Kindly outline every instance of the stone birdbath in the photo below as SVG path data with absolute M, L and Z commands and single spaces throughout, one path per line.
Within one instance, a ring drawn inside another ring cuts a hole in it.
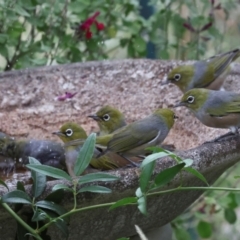
M 2 73 L 0 77 L 1 92 L 0 97 L 0 131 L 19 138 L 59 140 L 50 133 L 56 130 L 65 122 L 74 121 L 80 124 L 89 132 L 98 130 L 95 123 L 86 117 L 93 113 L 102 106 L 107 104 L 115 106 L 124 113 L 128 122 L 143 118 L 159 107 L 171 107 L 181 98 L 181 92 L 173 85 L 160 85 L 170 68 L 181 63 L 173 61 L 133 60 L 122 60 L 71 64 Z M 139 225 L 143 231 L 147 232 L 165 225 L 174 219 L 190 206 L 204 191 L 184 191 L 149 197 L 147 205 L 149 216 L 142 215 L 135 205 L 123 207 L 110 211 L 106 208 L 85 211 L 71 216 L 69 226 L 70 234 L 69 239 L 74 240 L 80 239 L 89 240 L 112 240 L 123 237 L 136 235 L 135 224 Z M 183 158 L 190 158 L 194 160 L 193 167 L 202 173 L 211 185 L 219 178 L 221 174 L 240 160 L 240 138 L 236 137 L 229 140 L 217 143 L 201 144 L 227 131 L 225 130 L 213 129 L 204 126 L 186 109 L 174 109 L 179 118 L 164 143 L 175 145 L 177 154 Z M 102 184 L 112 189 L 112 194 L 100 194 L 88 193 L 80 194 L 78 198 L 78 206 L 85 206 L 113 202 L 125 197 L 134 196 L 138 183 L 138 172 L 136 168 L 128 168 L 109 172 L 120 177 L 120 181 Z M 6 211 L 2 210 L 0 216 L 0 233 L 1 239 L 14 239 L 16 230 L 16 222 Z M 236 63 L 235 70 L 228 78 L 225 84 L 227 90 L 239 89 L 239 72 L 240 66 Z M 204 186 L 204 183 L 192 175 L 185 173 L 182 175 L 184 186 Z M 174 160 L 167 157 L 157 161 L 155 174 L 175 164 Z M 72 207 L 73 200 L 71 194 L 65 193 L 62 203 L 67 210 Z M 56 97 L 66 92 L 77 93 L 74 97 L 66 101 L 58 101 Z M 49 233 L 53 239 L 62 239 L 61 234 L 55 227 L 51 225 Z M 49 181 L 41 199 L 51 192 L 54 185 L 62 181 Z M 176 187 L 180 185 L 180 178 L 176 177 L 165 189 Z M 0 188 L 2 195 L 6 189 Z M 16 188 L 12 183 L 11 190 Z M 25 188 L 30 191 L 30 185 Z

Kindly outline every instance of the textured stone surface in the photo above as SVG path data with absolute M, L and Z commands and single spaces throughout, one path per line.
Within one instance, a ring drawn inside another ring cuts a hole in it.
M 122 61 L 109 61 L 67 65 L 4 73 L 0 75 L 0 111 L 0 130 L 14 136 L 19 137 L 56 139 L 50 134 L 63 123 L 70 120 L 78 122 L 89 131 L 97 129 L 95 123 L 85 116 L 94 112 L 102 105 L 109 104 L 116 106 L 124 112 L 129 122 L 142 118 L 151 113 L 156 107 L 171 107 L 181 96 L 180 91 L 173 85 L 161 85 L 162 80 L 175 63 L 174 61 L 128 60 Z M 134 224 L 138 224 L 144 232 L 164 225 L 180 214 L 203 193 L 199 191 L 185 191 L 148 198 L 148 209 L 149 215 L 146 217 L 140 214 L 136 206 L 129 206 L 111 211 L 104 208 L 79 213 L 71 217 L 69 228 L 71 233 L 69 239 L 100 240 L 109 240 L 135 234 Z M 194 149 L 190 149 L 226 131 L 213 129 L 204 126 L 200 123 L 185 109 L 180 108 L 175 110 L 179 118 L 165 143 L 175 145 L 180 156 L 194 159 L 194 166 L 212 183 L 227 169 L 239 161 L 240 157 L 240 139 L 236 138 L 226 142 L 204 145 Z M 124 197 L 133 196 L 138 184 L 138 169 L 120 169 L 112 173 L 121 177 L 121 181 L 114 183 L 102 183 L 114 190 L 112 194 L 85 194 L 79 195 L 79 206 L 85 206 L 115 201 Z M 0 235 L 2 239 L 14 239 L 15 224 L 5 211 L 1 211 L 0 218 Z M 227 80 L 225 86 L 227 90 L 239 89 L 239 65 L 236 65 L 236 71 Z M 71 101 L 63 102 L 56 101 L 56 96 L 61 95 L 66 91 L 79 92 Z M 184 186 L 199 186 L 204 184 L 190 175 L 183 174 Z M 174 164 L 173 160 L 166 158 L 157 162 L 156 173 Z M 63 200 L 64 205 L 69 209 L 72 205 L 72 195 L 66 194 Z M 58 181 L 50 181 L 44 194 L 46 196 Z M 53 227 L 50 232 L 54 239 L 61 239 L 58 232 Z M 167 188 L 180 185 L 180 179 L 176 178 Z

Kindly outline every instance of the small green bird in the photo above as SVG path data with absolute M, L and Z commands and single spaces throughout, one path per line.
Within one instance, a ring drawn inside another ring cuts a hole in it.
M 212 57 L 206 60 L 198 61 L 191 65 L 183 65 L 175 68 L 171 70 L 167 77 L 167 81 L 162 84 L 172 83 L 179 87 L 180 90 L 184 93 L 191 89 L 196 88 L 205 88 L 213 90 L 220 90 L 226 77 L 231 69 L 230 64 L 237 59 L 240 55 L 240 49 L 237 49 L 221 54 Z
M 43 164 L 63 169 L 65 169 L 65 158 L 64 151 L 63 147 L 59 143 L 47 140 L 37 140 L 33 139 L 29 140 L 25 140 L 23 139 L 17 140 L 3 133 L 0 133 L 0 156 L 7 159 L 10 164 L 9 159 L 12 159 L 16 164 L 20 165 L 24 165 L 29 163 L 29 157 L 35 158 Z
M 117 109 L 108 105 L 105 106 L 98 110 L 96 114 L 90 115 L 88 117 L 92 118 L 96 121 L 97 121 L 100 131 L 98 134 L 98 136 L 102 136 L 108 134 L 109 134 L 122 127 L 126 125 L 125 118 L 123 114 Z
M 145 155 L 150 152 L 145 149 L 148 147 L 155 146 L 163 142 L 167 136 L 174 123 L 174 121 L 177 117 L 172 110 L 168 109 L 157 109 L 153 114 L 143 119 L 139 120 L 119 129 L 111 134 L 103 136 L 97 137 L 96 144 L 107 148 L 100 154 L 102 155 L 111 152 L 116 153 L 128 160 L 132 162 L 128 157 Z
M 79 125 L 75 123 L 71 122 L 67 122 L 61 127 L 59 131 L 55 132 L 52 133 L 55 134 L 65 143 L 65 146 L 66 163 L 69 174 L 73 177 L 75 177 L 75 175 L 73 171 L 75 163 L 79 154 L 79 152 L 83 143 L 87 137 L 87 135 L 84 129 Z M 99 158 L 95 158 L 101 154 L 101 150 L 96 148 L 95 147 L 93 159 L 91 160 L 89 169 L 86 170 L 91 172 L 91 168 L 103 170 L 107 170 L 114 169 L 121 167 L 127 166 L 128 162 L 123 158 L 122 158 L 115 154 L 108 154 Z M 139 159 L 133 159 L 136 161 Z
M 190 109 L 193 113 L 204 125 L 215 128 L 229 128 L 231 132 L 235 134 L 238 133 L 238 129 L 240 126 L 240 94 L 232 92 L 224 91 L 219 91 L 204 89 L 192 89 L 185 93 L 179 103 L 175 105 L 175 107 L 184 106 Z

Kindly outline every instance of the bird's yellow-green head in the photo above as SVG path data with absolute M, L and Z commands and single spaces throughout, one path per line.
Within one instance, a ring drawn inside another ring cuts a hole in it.
M 81 126 L 76 123 L 72 122 L 68 122 L 63 125 L 62 126 L 59 131 L 58 131 L 52 133 L 55 134 L 65 143 L 78 139 L 86 139 L 87 137 L 87 135 L 85 131 Z
M 182 66 L 177 67 L 173 69 L 172 69 L 168 75 L 167 79 L 167 83 L 172 83 L 179 87 L 182 92 L 186 92 L 187 90 L 187 88 L 192 79 L 194 75 L 194 66 L 192 65 L 184 65 Z
M 123 114 L 117 109 L 111 106 L 107 105 L 98 110 L 96 114 L 90 115 L 88 117 L 92 118 L 97 122 L 100 129 L 100 131 L 99 135 L 103 135 L 111 133 L 120 128 L 126 125 L 125 119 Z
M 185 93 L 179 103 L 175 105 L 175 107 L 182 106 L 184 106 L 196 112 L 197 111 L 202 107 L 207 100 L 210 93 L 210 90 L 201 88 L 197 88 L 189 90 Z
M 171 129 L 174 123 L 174 120 L 178 118 L 172 110 L 165 108 L 160 108 L 162 109 L 157 109 L 153 114 L 158 116 L 159 117 L 163 119 L 166 124 L 169 130 L 170 129 Z

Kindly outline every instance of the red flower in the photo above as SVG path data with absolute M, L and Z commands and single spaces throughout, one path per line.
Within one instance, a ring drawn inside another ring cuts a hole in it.
M 106 26 L 102 23 L 98 23 L 100 22 L 95 21 L 95 24 L 98 30 L 99 31 L 103 30 L 105 27 Z
M 98 31 L 102 31 L 105 27 L 105 25 L 104 24 L 97 21 L 96 19 L 99 14 L 100 16 L 100 12 L 98 11 L 88 18 L 77 27 L 76 31 L 76 35 L 81 39 L 84 33 L 86 39 L 91 39 L 92 37 L 92 33 L 90 29 L 94 23 Z

